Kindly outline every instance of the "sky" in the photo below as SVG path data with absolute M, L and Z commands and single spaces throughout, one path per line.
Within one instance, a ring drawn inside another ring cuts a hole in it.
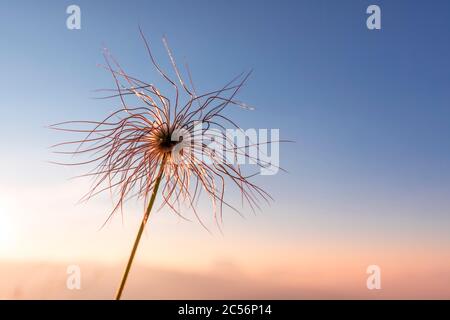
M 101 119 L 120 104 L 115 100 L 95 100 L 96 90 L 115 86 L 110 74 L 97 65 L 103 62 L 101 48 L 106 46 L 129 73 L 149 82 L 162 83 L 148 59 L 139 31 L 140 25 L 161 65 L 168 70 L 171 65 L 160 39 L 166 36 L 178 62 L 188 61 L 198 92 L 218 88 L 243 71 L 254 70 L 238 98 L 256 107 L 255 111 L 234 110 L 229 114 L 244 128 L 280 128 L 280 138 L 295 141 L 280 145 L 280 166 L 288 171 L 256 179 L 276 200 L 256 215 L 247 210 L 244 219 L 232 212 L 225 212 L 224 235 L 214 229 L 212 236 L 196 223 L 184 222 L 163 209 L 151 218 L 136 258 L 136 270 L 125 298 L 228 298 L 232 297 L 305 298 L 450 298 L 450 108 L 450 42 L 450 5 L 449 1 L 338 1 L 77 1 L 1 1 L 0 6 L 0 94 L 2 121 L 0 132 L 0 298 L 108 298 L 114 291 L 142 216 L 142 203 L 130 204 L 123 217 L 117 216 L 104 228 L 100 229 L 112 206 L 107 194 L 82 205 L 77 203 L 89 186 L 88 181 L 70 179 L 80 171 L 48 163 L 56 158 L 48 147 L 65 139 L 60 133 L 47 129 L 47 125 L 68 120 Z M 82 265 L 83 290 L 68 291 L 65 280 L 67 265 Z M 81 7 L 81 30 L 66 29 L 66 8 L 73 3 Z M 381 290 L 367 290 L 367 266 L 379 265 L 383 284 Z M 366 8 L 373 3 L 381 7 L 381 30 L 368 30 Z M 200 203 L 200 213 L 207 219 L 212 215 L 207 203 Z M 157 286 L 156 292 L 147 288 Z

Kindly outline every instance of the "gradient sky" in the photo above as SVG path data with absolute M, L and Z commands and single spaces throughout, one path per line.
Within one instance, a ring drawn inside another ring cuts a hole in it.
M 366 297 L 365 272 L 368 265 L 376 263 L 387 276 L 381 297 L 410 297 L 411 290 L 419 295 L 450 298 L 450 94 L 450 3 L 445 1 L 273 1 L 1 1 L 0 6 L 0 90 L 2 122 L 0 129 L 0 260 L 15 263 L 42 262 L 80 264 L 84 261 L 122 265 L 128 255 L 141 215 L 141 206 L 134 207 L 99 231 L 111 205 L 106 196 L 83 205 L 74 205 L 88 187 L 86 181 L 68 181 L 79 171 L 47 164 L 55 158 L 47 148 L 64 137 L 45 128 L 48 124 L 75 119 L 100 119 L 118 105 L 118 101 L 93 101 L 95 89 L 114 87 L 110 74 L 97 66 L 102 60 L 101 47 L 106 46 L 128 72 L 150 82 L 162 83 L 150 64 L 138 32 L 138 24 L 144 30 L 160 63 L 168 69 L 169 63 L 160 38 L 165 34 L 178 61 L 188 61 L 199 92 L 219 87 L 241 72 L 253 69 L 253 73 L 239 98 L 257 108 L 254 112 L 236 110 L 233 116 L 243 128 L 279 128 L 281 138 L 296 141 L 281 147 L 281 166 L 290 172 L 257 179 L 275 197 L 275 202 L 255 216 L 249 211 L 245 220 L 231 212 L 226 212 L 223 237 L 217 231 L 211 236 L 198 225 L 183 222 L 163 211 L 153 217 L 138 255 L 138 264 L 202 273 L 222 268 L 232 276 L 237 269 L 255 276 L 258 283 L 279 278 L 281 288 L 268 287 L 268 297 L 304 297 L 304 285 L 318 293 L 317 297 L 331 297 L 345 291 L 344 296 Z M 370 32 L 366 26 L 366 7 L 377 3 L 382 9 L 382 30 Z M 66 29 L 66 6 L 77 3 L 81 8 L 82 30 Z M 13 297 L 14 286 L 1 293 L 5 297 Z M 207 293 L 186 293 L 186 297 L 205 297 Z M 203 216 L 210 214 L 206 205 L 201 207 Z M 38 290 L 27 296 L 38 297 L 43 293 Z M 411 277 L 421 280 L 417 283 L 408 282 Z M 0 278 L 10 276 L 4 271 Z M 91 292 L 85 296 L 98 297 Z

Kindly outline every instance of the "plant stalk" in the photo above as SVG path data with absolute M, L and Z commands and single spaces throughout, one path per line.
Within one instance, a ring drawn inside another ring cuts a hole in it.
M 131 268 L 132 263 L 134 259 L 138 246 L 146 224 L 150 215 L 152 208 L 154 204 L 158 189 L 163 175 L 165 163 L 167 158 L 164 156 L 163 160 L 162 160 L 152 193 L 148 206 L 145 212 L 135 241 L 127 264 L 119 287 L 117 291 L 115 300 L 120 300 Z

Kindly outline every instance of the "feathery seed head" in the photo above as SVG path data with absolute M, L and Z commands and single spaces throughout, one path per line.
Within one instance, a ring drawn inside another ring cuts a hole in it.
M 235 144 L 225 132 L 226 125 L 241 130 L 235 122 L 223 115 L 222 111 L 230 106 L 236 106 L 246 109 L 251 108 L 234 98 L 250 74 L 239 76 L 218 90 L 197 95 L 188 67 L 190 86 L 185 83 L 165 39 L 163 40 L 176 76 L 177 81 L 172 80 L 158 65 L 153 56 L 148 42 L 140 31 L 152 63 L 158 72 L 174 89 L 174 99 L 169 99 L 154 86 L 127 74 L 107 50 L 104 54 L 106 63 L 105 67 L 111 74 L 115 83 L 115 89 L 105 90 L 110 94 L 103 98 L 118 98 L 121 107 L 101 121 L 72 121 L 53 125 L 54 129 L 85 134 L 84 139 L 57 144 L 61 147 L 77 145 L 75 150 L 58 152 L 67 154 L 80 155 L 87 154 L 92 156 L 88 161 L 68 164 L 75 165 L 95 164 L 94 169 L 85 175 L 93 178 L 92 187 L 84 198 L 86 200 L 103 191 L 110 190 L 118 197 L 110 216 L 122 207 L 126 200 L 135 197 L 146 199 L 155 187 L 155 180 L 160 168 L 164 162 L 163 175 L 161 181 L 162 206 L 168 206 L 172 211 L 181 216 L 179 203 L 186 203 L 203 225 L 194 207 L 202 191 L 210 197 L 216 222 L 221 220 L 223 207 L 227 207 L 238 212 L 225 198 L 225 187 L 230 184 L 239 189 L 243 201 L 253 209 L 258 208 L 259 199 L 270 200 L 270 195 L 249 180 L 255 173 L 245 175 L 239 164 L 224 160 L 224 155 L 231 155 L 231 159 L 243 156 L 260 167 L 268 165 L 246 150 L 250 147 L 256 147 L 259 153 L 259 142 L 247 142 L 244 146 Z M 126 100 L 130 97 L 136 97 L 141 102 L 140 106 L 132 105 Z M 219 146 L 223 150 L 222 155 L 217 152 Z M 204 141 L 214 141 L 214 146 Z M 200 130 L 196 124 L 201 124 Z

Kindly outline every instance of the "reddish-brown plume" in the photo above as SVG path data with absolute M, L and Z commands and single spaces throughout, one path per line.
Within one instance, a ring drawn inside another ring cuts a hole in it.
M 141 30 L 141 34 L 151 62 L 163 79 L 174 88 L 171 100 L 154 85 L 145 82 L 126 73 L 106 49 L 104 55 L 106 63 L 103 67 L 111 73 L 115 83 L 115 89 L 101 90 L 110 92 L 105 98 L 117 98 L 122 106 L 100 121 L 70 121 L 52 125 L 53 129 L 84 134 L 82 139 L 60 143 L 53 147 L 75 146 L 74 150 L 56 152 L 66 154 L 90 156 L 87 160 L 74 163 L 62 163 L 66 165 L 94 165 L 93 169 L 83 176 L 93 177 L 94 181 L 91 188 L 83 199 L 87 200 L 101 192 L 110 190 L 115 200 L 115 205 L 111 215 L 122 207 L 126 200 L 136 197 L 146 200 L 155 186 L 156 177 L 162 164 L 164 163 L 161 184 L 162 206 L 166 206 L 181 217 L 180 204 L 185 203 L 195 214 L 199 221 L 203 224 L 195 208 L 199 196 L 203 191 L 211 200 L 214 215 L 217 221 L 221 221 L 223 208 L 228 207 L 238 212 L 225 198 L 225 187 L 237 187 L 240 192 L 242 201 L 248 203 L 252 209 L 258 208 L 259 199 L 269 200 L 270 196 L 263 190 L 248 180 L 256 173 L 244 175 L 239 164 L 224 161 L 217 156 L 212 148 L 202 140 L 195 137 L 205 136 L 210 139 L 220 131 L 223 150 L 252 160 L 258 166 L 266 165 L 248 153 L 247 148 L 252 142 L 248 142 L 243 146 L 238 146 L 224 134 L 227 127 L 239 128 L 235 122 L 222 114 L 225 107 L 234 106 L 249 109 L 246 105 L 236 99 L 236 95 L 250 74 L 242 74 L 217 90 L 201 94 L 196 92 L 189 69 L 186 65 L 189 82 L 189 86 L 184 80 L 165 39 L 163 41 L 172 64 L 176 80 L 171 79 L 167 73 L 161 69 L 155 60 L 148 43 Z M 183 132 L 183 140 L 173 138 L 174 133 Z M 183 142 L 183 148 L 174 152 L 178 145 Z M 202 124 L 202 130 L 196 130 L 196 124 Z M 211 133 L 211 128 L 219 129 Z M 176 159 L 178 154 L 182 160 Z

